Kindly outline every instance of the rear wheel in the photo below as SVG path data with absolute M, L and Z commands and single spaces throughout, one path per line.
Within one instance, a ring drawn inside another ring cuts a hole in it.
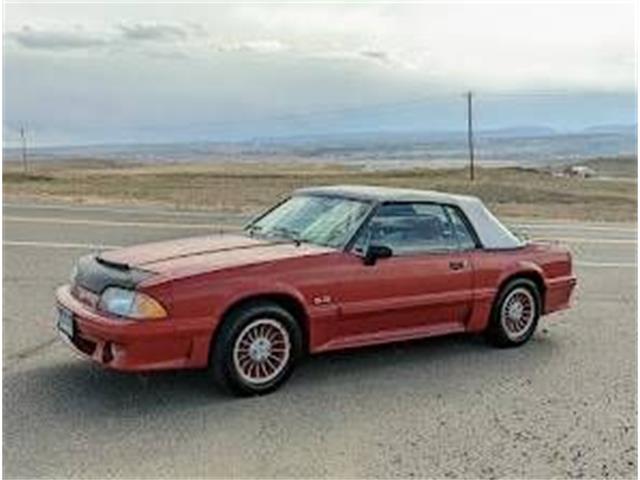
M 302 337 L 300 329 L 294 317 L 287 310 L 272 302 L 253 302 L 233 311 L 224 321 L 216 338 L 210 358 L 210 367 L 216 380 L 223 388 L 237 395 L 253 395 L 269 393 L 283 384 L 292 373 L 295 363 L 301 353 Z
M 486 333 L 487 339 L 497 347 L 514 347 L 526 343 L 534 333 L 539 319 L 541 308 L 541 300 L 539 291 L 535 283 L 528 279 L 521 278 L 510 281 L 501 291 L 493 307 L 491 318 Z

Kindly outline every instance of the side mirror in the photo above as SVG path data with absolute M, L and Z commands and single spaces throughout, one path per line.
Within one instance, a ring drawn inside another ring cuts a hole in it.
M 367 249 L 365 255 L 363 259 L 364 264 L 369 266 L 375 264 L 378 259 L 390 258 L 393 254 L 391 248 L 381 245 L 370 245 Z

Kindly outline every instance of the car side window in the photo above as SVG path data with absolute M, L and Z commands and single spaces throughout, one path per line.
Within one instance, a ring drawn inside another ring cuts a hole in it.
M 381 206 L 361 233 L 354 246 L 355 251 L 362 252 L 370 244 L 384 245 L 392 249 L 394 255 L 407 255 L 428 252 L 436 252 L 456 250 L 458 245 L 452 224 L 442 205 L 427 203 L 389 203 Z
M 472 233 L 468 224 L 463 217 L 462 214 L 458 208 L 451 206 L 446 206 L 445 208 L 450 217 L 453 228 L 459 244 L 460 249 L 465 250 L 471 250 L 478 247 L 477 241 L 475 235 Z

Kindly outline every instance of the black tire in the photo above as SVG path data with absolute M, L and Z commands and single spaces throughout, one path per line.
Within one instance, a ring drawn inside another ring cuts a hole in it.
M 302 353 L 302 334 L 299 324 L 291 313 L 276 303 L 267 301 L 251 302 L 231 311 L 224 319 L 214 340 L 209 358 L 209 370 L 218 384 L 226 391 L 237 396 L 246 396 L 267 394 L 279 388 L 291 375 L 295 365 Z M 257 383 L 251 383 L 244 378 L 235 360 L 234 349 L 240 335 L 253 325 L 266 320 L 281 326 L 288 335 L 289 345 L 289 353 L 288 358 L 281 370 L 275 377 L 265 382 Z
M 541 312 L 542 304 L 540 292 L 536 284 L 531 280 L 524 278 L 517 278 L 510 281 L 502 288 L 497 297 L 492 308 L 491 316 L 485 333 L 485 337 L 491 345 L 501 348 L 507 348 L 520 346 L 527 342 L 533 334 L 537 326 Z M 507 320 L 503 316 L 503 308 L 505 308 L 505 303 L 513 294 L 529 292 L 530 296 L 533 301 L 533 310 L 532 317 L 523 328 L 519 334 L 509 331 L 506 325 Z

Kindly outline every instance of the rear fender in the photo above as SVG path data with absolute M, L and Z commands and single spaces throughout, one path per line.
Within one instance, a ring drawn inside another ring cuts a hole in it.
M 544 292 L 546 289 L 546 282 L 544 273 L 540 266 L 533 262 L 525 260 L 521 260 L 511 263 L 508 267 L 503 270 L 492 288 L 481 289 L 476 291 L 472 315 L 467 326 L 467 330 L 471 332 L 481 332 L 485 330 L 491 317 L 493 306 L 501 290 L 511 279 L 519 277 L 533 278 L 540 281 L 543 288 L 540 293 L 544 304 Z

